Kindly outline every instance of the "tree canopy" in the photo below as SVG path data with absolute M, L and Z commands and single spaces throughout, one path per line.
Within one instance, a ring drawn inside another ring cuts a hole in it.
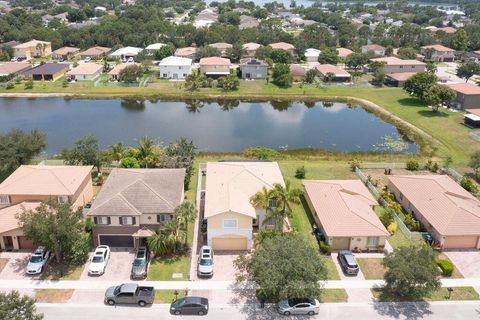
M 457 76 L 464 79 L 467 83 L 469 79 L 475 75 L 479 75 L 480 73 L 480 64 L 477 63 L 472 61 L 467 61 L 459 66 L 457 69 Z
M 287 88 L 291 86 L 293 81 L 289 66 L 286 64 L 281 63 L 277 63 L 274 67 L 272 73 L 272 82 L 278 86 L 283 88 Z
M 43 319 L 43 315 L 36 312 L 35 300 L 31 298 L 26 295 L 22 295 L 22 297 L 18 291 L 12 291 L 8 293 L 0 292 L 0 319 L 19 320 L 39 320 Z

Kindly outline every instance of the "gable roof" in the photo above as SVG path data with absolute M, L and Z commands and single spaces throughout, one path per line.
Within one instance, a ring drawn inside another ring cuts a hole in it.
M 161 61 L 159 64 L 159 66 L 190 66 L 192 63 L 192 59 L 188 58 L 172 56 L 170 56 L 161 60 Z
M 454 49 L 449 48 L 439 44 L 434 44 L 436 45 L 429 45 L 420 47 L 423 49 L 432 49 L 436 51 L 442 52 L 449 51 L 454 51 Z
M 81 63 L 76 67 L 66 73 L 66 75 L 89 75 L 94 74 L 102 70 L 103 70 L 103 66 L 101 64 L 95 63 Z
M 399 81 L 405 81 L 412 76 L 416 74 L 416 72 L 402 72 L 398 73 L 394 73 L 388 74 L 386 76 L 394 80 Z
M 43 63 L 45 64 L 41 64 L 36 67 L 29 69 L 23 73 L 23 76 L 27 78 L 33 75 L 55 74 L 59 72 L 66 72 L 69 70 L 70 66 L 69 64 L 51 63 Z
M 321 51 L 321 50 L 313 48 L 309 48 L 307 49 L 306 49 L 304 53 L 305 57 L 318 57 L 320 55 Z
M 27 42 L 16 45 L 12 48 L 17 49 L 22 49 L 26 48 L 35 47 L 39 44 L 51 45 L 51 42 L 42 41 L 33 39 Z
M 216 57 L 204 57 L 206 58 L 201 58 L 199 64 L 202 65 L 230 65 L 230 59 L 226 58 Z
M 250 43 L 246 43 L 241 46 L 246 50 L 256 50 L 263 45 L 257 43 L 249 42 Z
M 133 66 L 140 66 L 140 64 L 138 63 L 131 63 L 127 62 L 129 63 L 122 63 L 115 65 L 113 69 L 108 72 L 109 75 L 119 75 L 122 70 L 128 67 Z
M 215 48 L 219 50 L 226 50 L 233 47 L 232 44 L 227 43 L 223 42 L 217 42 L 219 43 L 214 43 L 207 45 L 210 47 Z
M 78 190 L 85 179 L 90 176 L 93 166 L 48 166 L 22 165 L 0 184 L 0 194 L 5 195 L 73 195 Z
M 353 51 L 349 49 L 341 47 L 339 48 L 336 49 L 336 50 L 339 57 L 346 57 L 351 54 L 353 53 Z
M 12 74 L 19 73 L 25 70 L 33 68 L 31 64 L 27 62 L 6 62 L 1 64 L 0 65 L 0 75 L 7 75 Z
M 376 51 L 385 50 L 386 48 L 377 44 L 368 44 L 370 45 L 365 45 L 360 48 L 365 49 L 369 51 Z
M 475 85 L 466 83 L 456 83 L 452 84 L 446 84 L 446 86 L 453 90 L 461 93 L 467 95 L 480 95 L 480 86 Z
M 377 62 L 383 62 L 387 65 L 397 66 L 398 65 L 426 65 L 424 62 L 412 59 L 406 60 L 395 57 L 383 57 L 379 58 L 374 58 L 370 59 L 370 61 Z
M 360 180 L 304 180 L 302 183 L 315 212 L 328 237 L 376 236 L 388 236 L 389 234 L 371 207 L 378 204 L 368 190 Z
M 128 46 L 126 47 L 120 48 L 115 51 L 112 53 L 110 53 L 110 56 L 115 56 L 130 55 L 135 56 L 144 50 L 141 48 Z
M 305 76 L 307 71 L 306 70 L 305 68 L 298 64 L 290 64 L 289 66 L 290 72 L 292 76 L 300 77 Z
M 137 216 L 143 214 L 172 213 L 175 207 L 179 205 L 182 200 L 184 184 L 185 169 L 124 169 L 114 168 L 110 174 L 105 184 L 102 188 L 88 213 L 89 216 L 99 216 L 106 215 L 110 216 L 123 215 Z
M 193 47 L 183 47 L 185 48 L 180 48 L 176 49 L 175 54 L 175 56 L 187 56 L 195 54 L 197 52 L 197 48 Z
M 254 58 L 244 58 L 240 60 L 240 65 L 241 67 L 250 66 L 259 66 L 268 67 L 269 65 L 265 62 L 262 60 Z
M 406 176 L 401 175 L 397 176 L 388 176 L 389 181 L 402 193 L 404 198 L 408 200 L 435 229 L 442 235 L 480 235 L 480 201 L 464 189 L 447 175 L 424 175 Z
M 167 44 L 161 43 L 154 43 L 149 45 L 144 49 L 149 50 L 158 50 L 162 47 L 166 45 Z
M 111 50 L 111 48 L 98 46 L 96 46 L 88 49 L 81 53 L 81 55 L 88 56 L 96 56 L 109 53 Z
M 33 210 L 37 208 L 42 202 L 23 202 L 18 204 L 7 207 L 0 210 L 0 234 L 6 232 L 19 228 L 18 221 L 16 218 L 16 214 L 23 212 L 23 210 Z
M 319 64 L 315 66 L 315 68 L 320 74 L 325 75 L 329 73 L 333 73 L 337 77 L 350 77 L 351 75 L 346 71 L 345 70 L 333 65 L 329 64 Z
M 250 197 L 263 188 L 271 189 L 276 182 L 284 185 L 283 178 L 278 165 L 276 162 L 251 162 L 211 162 L 207 163 L 206 170 L 207 174 L 206 179 L 206 188 L 205 211 L 204 216 L 207 218 L 220 214 L 228 212 L 233 212 L 253 218 L 256 218 L 255 208 L 250 203 Z
M 76 53 L 80 51 L 80 49 L 75 47 L 62 47 L 52 52 L 58 55 L 62 55 L 72 53 Z
M 273 43 L 268 45 L 273 49 L 289 50 L 293 50 L 296 48 L 293 45 L 285 42 L 276 42 L 278 43 Z

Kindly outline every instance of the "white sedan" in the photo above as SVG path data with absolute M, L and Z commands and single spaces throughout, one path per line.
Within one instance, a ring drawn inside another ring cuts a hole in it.
M 88 272 L 89 275 L 100 275 L 104 274 L 110 255 L 110 250 L 109 246 L 103 245 L 99 245 L 96 249 L 90 261 Z

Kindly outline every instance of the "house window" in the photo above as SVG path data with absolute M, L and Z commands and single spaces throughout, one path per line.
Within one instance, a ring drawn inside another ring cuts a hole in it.
M 237 228 L 238 222 L 237 220 L 233 219 L 227 219 L 223 220 L 223 227 L 226 228 Z
M 367 246 L 370 247 L 376 247 L 378 245 L 378 241 L 379 241 L 378 237 L 368 237 L 367 240 Z
M 271 198 L 270 200 L 269 198 L 269 208 L 276 208 L 277 206 L 277 200 L 275 198 Z
M 68 196 L 58 196 L 58 203 L 63 204 L 68 203 Z
M 157 215 L 157 222 L 161 223 L 165 223 L 166 221 L 171 220 L 173 219 L 173 215 L 171 214 L 161 214 Z
M 3 204 L 8 204 L 10 203 L 9 198 L 9 196 L 7 195 L 0 195 L 0 204 L 5 205 Z
M 125 217 L 120 217 L 120 224 L 125 225 L 133 225 L 134 223 L 134 221 L 132 217 L 127 216 Z
M 167 78 L 167 73 L 164 73 L 163 76 L 163 78 Z
M 108 217 L 104 216 L 98 216 L 100 217 L 96 217 L 96 224 L 101 225 L 107 225 L 109 224 L 109 220 Z
M 400 69 L 403 69 L 403 66 L 400 66 Z

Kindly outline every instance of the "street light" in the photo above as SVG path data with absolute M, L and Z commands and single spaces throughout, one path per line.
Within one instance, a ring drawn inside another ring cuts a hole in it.
M 450 287 L 448 288 L 447 288 L 449 295 L 448 296 L 449 301 L 451 297 L 451 293 L 455 290 L 454 289 Z

